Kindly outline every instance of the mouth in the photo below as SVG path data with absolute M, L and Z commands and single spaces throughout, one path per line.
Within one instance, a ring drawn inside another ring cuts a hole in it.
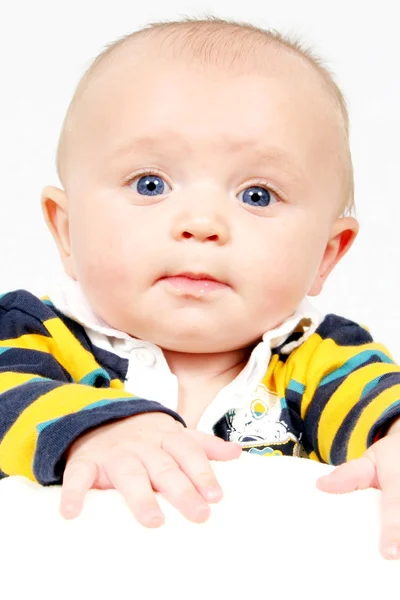
M 164 282 L 174 289 L 178 295 L 187 295 L 197 297 L 197 298 L 213 292 L 218 292 L 231 286 L 225 282 L 218 279 L 211 274 L 199 272 L 181 272 L 183 273 L 169 274 L 162 277 L 158 280 Z

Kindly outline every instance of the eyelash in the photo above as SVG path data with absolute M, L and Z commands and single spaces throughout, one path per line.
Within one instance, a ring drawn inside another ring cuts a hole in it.
M 129 177 L 129 178 L 123 181 L 124 185 L 128 185 L 134 181 L 134 180 L 143 176 L 149 175 L 158 176 L 164 178 L 164 176 L 158 170 L 149 168 L 150 169 L 144 169 L 137 173 Z
M 248 185 L 242 189 L 239 193 L 243 191 L 249 187 L 260 187 L 274 194 L 279 202 L 281 202 L 282 198 L 280 193 L 274 186 L 267 184 L 262 180 L 257 180 Z M 130 176 L 129 178 L 124 181 L 124 185 L 128 185 L 138 178 L 148 175 L 158 176 L 164 179 L 164 175 L 160 174 L 162 173 L 156 169 L 148 168 L 149 169 L 144 169 L 134 175 Z M 256 208 L 261 209 L 264 207 L 253 207 Z

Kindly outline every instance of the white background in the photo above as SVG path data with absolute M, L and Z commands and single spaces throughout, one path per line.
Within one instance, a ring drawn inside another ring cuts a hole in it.
M 313 301 L 321 310 L 338 313 L 368 325 L 375 338 L 389 346 L 396 359 L 400 360 L 400 330 L 398 307 L 400 248 L 398 237 L 400 193 L 397 177 L 400 167 L 400 46 L 398 4 L 396 0 L 365 1 L 357 0 L 222 0 L 210 2 L 148 0 L 139 2 L 132 0 L 97 1 L 93 0 L 27 0 L 8 2 L 1 0 L 0 35 L 0 170 L 0 241 L 1 245 L 0 294 L 21 286 L 39 294 L 47 293 L 47 282 L 59 265 L 54 243 L 45 227 L 40 208 L 40 195 L 45 184 L 59 185 L 55 167 L 56 146 L 64 115 L 78 81 L 95 56 L 110 42 L 153 20 L 206 15 L 236 18 L 299 36 L 325 59 L 327 66 L 332 69 L 348 100 L 352 127 L 352 149 L 355 173 L 357 215 L 361 224 L 360 234 L 350 253 L 332 274 L 322 295 Z

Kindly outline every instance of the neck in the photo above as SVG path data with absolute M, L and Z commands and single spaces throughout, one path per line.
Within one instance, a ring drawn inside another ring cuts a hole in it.
M 164 355 L 172 372 L 177 376 L 182 385 L 186 386 L 186 384 L 192 386 L 196 379 L 206 380 L 212 382 L 222 380 L 228 382 L 233 380 L 243 368 L 247 362 L 254 346 L 226 352 L 197 354 L 185 353 L 164 350 Z

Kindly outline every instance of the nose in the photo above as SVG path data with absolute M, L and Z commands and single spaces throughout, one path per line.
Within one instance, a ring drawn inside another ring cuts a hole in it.
M 174 227 L 173 236 L 178 242 L 185 239 L 193 239 L 202 242 L 214 242 L 220 245 L 225 244 L 228 240 L 228 233 L 227 228 L 224 224 L 202 217 L 194 218 L 184 219 Z
M 218 245 L 224 245 L 230 240 L 230 233 L 228 220 L 223 211 L 223 207 L 218 207 L 218 204 L 200 200 L 194 203 L 190 206 L 187 205 L 176 217 L 173 223 L 171 232 L 174 239 L 178 241 L 189 240 L 195 240 L 201 242 L 213 242 Z

